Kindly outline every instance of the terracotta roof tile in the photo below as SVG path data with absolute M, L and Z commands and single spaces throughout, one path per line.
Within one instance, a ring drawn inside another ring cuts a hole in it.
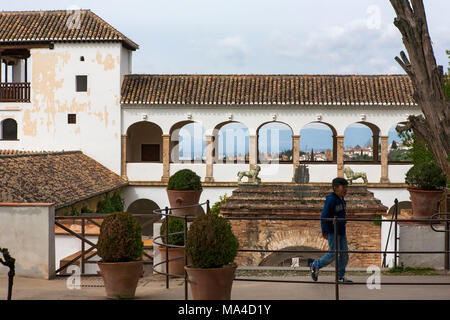
M 128 48 L 134 50 L 140 48 L 137 44 L 125 36 L 90 10 L 83 9 L 78 11 L 70 10 L 27 11 L 4 11 L 0 12 L 0 44 L 23 42 L 37 42 L 98 41 L 120 41 Z M 76 23 L 71 25 L 71 21 Z
M 188 75 L 126 75 L 122 87 L 122 96 L 121 100 L 123 104 L 216 104 L 220 105 L 239 104 L 309 104 L 332 105 L 352 104 L 399 105 L 408 105 L 415 104 L 412 97 L 413 89 L 412 84 L 408 76 L 404 75 Z
M 72 204 L 121 187 L 128 184 L 125 180 L 93 159 L 85 155 L 80 151 L 46 152 L 37 152 L 6 150 L 0 150 L 0 202 L 40 202 L 55 203 L 55 208 L 61 208 Z

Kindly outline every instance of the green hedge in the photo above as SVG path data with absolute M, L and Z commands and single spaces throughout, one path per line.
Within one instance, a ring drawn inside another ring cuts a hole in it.
M 97 251 L 103 262 L 125 262 L 137 260 L 143 255 L 142 226 L 130 213 L 124 212 L 117 212 L 108 215 L 101 224 L 97 247 Z
M 229 221 L 222 217 L 215 214 L 205 214 L 195 219 L 190 227 L 188 231 L 186 245 L 186 253 L 190 260 L 193 268 L 216 268 L 232 263 L 237 254 L 239 244 L 232 231 Z
M 168 185 L 168 190 L 177 190 L 181 191 L 186 190 L 201 190 L 202 188 L 200 177 L 196 173 L 189 169 L 183 169 L 178 171 L 169 178 Z

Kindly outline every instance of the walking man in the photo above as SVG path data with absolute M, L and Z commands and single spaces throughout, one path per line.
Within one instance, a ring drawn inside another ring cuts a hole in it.
M 320 218 L 346 218 L 346 203 L 343 197 L 347 194 L 348 183 L 346 179 L 340 177 L 333 179 L 332 184 L 333 192 L 326 196 L 325 204 Z M 333 221 L 327 220 L 321 220 L 322 236 L 329 241 L 328 242 L 330 251 L 336 250 L 336 244 L 339 250 L 348 251 L 346 233 L 346 221 L 337 221 L 337 243 L 335 243 L 334 228 Z M 335 257 L 335 252 L 329 252 L 317 260 L 308 259 L 308 263 L 311 272 L 311 276 L 314 281 L 318 281 L 318 276 L 319 270 L 334 261 Z M 344 277 L 346 267 L 348 260 L 348 252 L 339 253 L 338 260 L 338 278 L 340 282 L 351 283 L 352 281 Z

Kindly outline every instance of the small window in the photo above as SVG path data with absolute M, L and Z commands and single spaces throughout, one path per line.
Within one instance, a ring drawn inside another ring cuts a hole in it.
M 76 124 L 76 114 L 68 114 L 68 124 Z
M 141 153 L 141 161 L 145 161 L 158 162 L 160 161 L 160 145 L 158 144 L 142 144 Z
M 87 92 L 87 75 L 77 75 L 76 78 L 76 92 Z
M 84 56 L 80 56 L 80 61 L 85 61 L 85 60 Z
M 14 119 L 8 118 L 4 120 L 3 120 L 1 124 L 2 126 L 2 139 L 5 140 L 17 140 L 17 123 Z

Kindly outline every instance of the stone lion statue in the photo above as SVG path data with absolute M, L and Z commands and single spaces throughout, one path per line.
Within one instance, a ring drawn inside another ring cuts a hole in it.
M 361 177 L 366 185 L 368 183 L 366 173 L 362 172 L 353 172 L 353 170 L 351 168 L 347 167 L 345 167 L 343 171 L 347 178 L 347 180 L 349 183 L 349 185 L 351 185 L 353 181 Z
M 248 179 L 248 180 L 253 179 L 255 184 L 259 184 L 261 183 L 261 179 L 258 177 L 259 171 L 260 173 L 261 167 L 258 165 L 257 164 L 254 168 L 248 171 L 239 171 L 237 175 L 238 177 L 238 182 L 242 182 L 241 181 L 244 176 L 249 178 Z

